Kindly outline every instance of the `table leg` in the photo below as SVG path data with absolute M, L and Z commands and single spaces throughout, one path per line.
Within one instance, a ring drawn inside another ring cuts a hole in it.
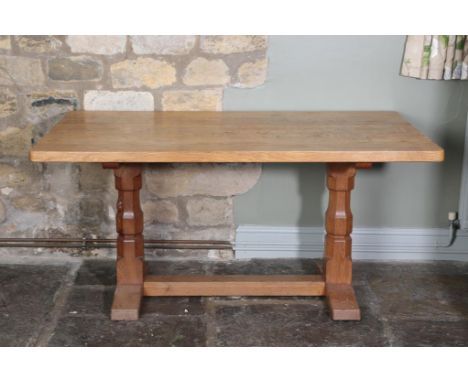
M 329 204 L 327 209 L 325 226 L 326 228 L 325 249 L 324 268 L 326 288 L 326 294 L 331 313 L 332 319 L 337 320 L 360 320 L 360 312 L 352 286 L 352 261 L 351 257 L 352 247 L 352 240 L 350 235 L 352 231 L 352 215 L 350 205 L 350 199 L 351 191 L 354 187 L 354 179 L 357 166 L 353 163 L 328 163 L 327 168 L 327 187 L 329 191 Z
M 111 313 L 111 320 L 134 320 L 138 319 L 143 290 L 144 274 L 144 239 L 142 234 L 143 230 L 143 213 L 141 209 L 139 195 L 142 184 L 141 176 L 142 166 L 138 164 L 121 164 L 114 167 L 115 183 L 118 194 L 116 221 L 116 226 L 118 234 L 117 245 L 117 256 L 116 267 L 117 283 Z

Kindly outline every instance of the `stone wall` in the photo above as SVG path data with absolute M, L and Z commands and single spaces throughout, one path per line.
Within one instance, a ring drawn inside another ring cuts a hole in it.
M 222 110 L 223 89 L 228 86 L 250 88 L 262 85 L 266 79 L 267 65 L 266 53 L 267 39 L 263 36 L 0 36 L 0 237 L 114 237 L 115 195 L 111 171 L 102 169 L 99 164 L 33 164 L 28 159 L 28 149 L 69 110 L 184 110 L 189 111 Z M 255 165 L 183 165 L 150 165 L 145 172 L 142 200 L 146 226 L 146 238 L 234 240 L 233 196 L 245 192 L 255 184 L 260 174 L 260 167 Z M 231 257 L 231 253 L 212 251 L 195 255 L 215 257 Z

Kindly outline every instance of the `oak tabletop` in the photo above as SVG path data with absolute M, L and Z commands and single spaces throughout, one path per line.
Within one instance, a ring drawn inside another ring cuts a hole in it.
M 393 111 L 350 112 L 163 112 L 80 111 L 74 111 L 66 114 L 30 151 L 30 160 L 38 162 L 132 162 L 136 163 L 157 162 L 330 162 L 419 162 L 442 161 L 444 157 L 444 150 L 421 133 L 400 115 Z

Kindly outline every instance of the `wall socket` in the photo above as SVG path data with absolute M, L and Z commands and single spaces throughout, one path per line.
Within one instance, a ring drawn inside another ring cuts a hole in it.
M 450 223 L 450 227 L 452 231 L 455 231 L 461 228 L 461 223 L 458 216 L 458 211 L 450 211 L 448 214 L 448 219 Z
M 451 223 L 452 222 L 458 219 L 458 212 L 453 211 L 449 211 L 451 212 L 448 212 L 448 219 Z

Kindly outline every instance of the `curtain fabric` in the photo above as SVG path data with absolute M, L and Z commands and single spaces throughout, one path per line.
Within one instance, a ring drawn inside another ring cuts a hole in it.
M 422 79 L 449 80 L 455 79 L 468 80 L 468 42 L 467 35 L 426 35 L 424 36 L 407 36 L 403 60 L 401 68 L 401 75 L 411 77 Z

